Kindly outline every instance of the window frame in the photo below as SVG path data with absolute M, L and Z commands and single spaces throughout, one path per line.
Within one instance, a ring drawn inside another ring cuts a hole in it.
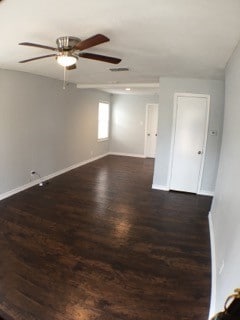
M 99 142 L 108 141 L 110 138 L 110 102 L 108 101 L 99 100 L 98 105 L 98 111 L 97 128 L 97 141 Z M 107 134 L 108 132 L 108 136 L 104 138 L 100 138 L 98 137 L 99 133 L 99 122 L 100 124 L 99 115 L 99 110 L 100 104 L 104 104 L 108 105 L 108 129 Z

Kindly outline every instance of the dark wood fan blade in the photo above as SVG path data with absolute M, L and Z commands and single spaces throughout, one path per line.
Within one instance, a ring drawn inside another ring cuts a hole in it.
M 73 70 L 77 68 L 77 65 L 76 64 L 66 67 L 66 70 Z
M 29 46 L 36 47 L 40 48 L 47 49 L 54 51 L 56 51 L 59 49 L 52 47 L 39 44 L 32 43 L 28 42 L 21 42 L 23 43 L 19 43 L 19 45 Z
M 89 48 L 100 44 L 106 42 L 110 41 L 110 39 L 105 36 L 101 34 L 97 34 L 85 40 L 81 41 L 74 46 L 76 47 L 72 48 L 76 50 L 81 50 L 81 51 Z
M 79 57 L 90 59 L 106 62 L 110 63 L 117 64 L 121 62 L 121 59 L 107 56 L 97 54 L 87 53 L 81 53 L 80 52 Z
M 50 57 L 57 56 L 56 54 L 51 54 L 49 55 L 41 56 L 25 60 L 19 61 L 19 63 L 24 63 L 36 60 Z

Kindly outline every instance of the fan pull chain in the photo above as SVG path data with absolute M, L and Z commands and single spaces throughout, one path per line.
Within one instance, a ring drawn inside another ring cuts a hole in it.
M 64 69 L 64 76 L 63 89 L 64 91 L 66 88 L 66 67 L 62 68 Z

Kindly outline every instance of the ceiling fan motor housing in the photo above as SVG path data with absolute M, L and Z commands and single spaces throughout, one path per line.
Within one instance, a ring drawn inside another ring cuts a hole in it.
M 60 51 L 68 51 L 72 50 L 75 46 L 75 45 L 81 41 L 79 38 L 70 36 L 63 36 L 65 37 L 60 37 L 56 40 L 57 46 Z

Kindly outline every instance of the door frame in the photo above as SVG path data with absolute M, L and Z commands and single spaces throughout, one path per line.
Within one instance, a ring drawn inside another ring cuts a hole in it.
M 171 135 L 170 157 L 168 172 L 167 187 L 169 191 L 170 189 L 170 184 L 172 176 L 173 156 L 174 147 L 175 143 L 176 123 L 177 123 L 177 103 L 178 97 L 189 97 L 202 98 L 206 98 L 207 102 L 207 113 L 205 131 L 204 135 L 203 152 L 202 161 L 201 159 L 200 173 L 198 183 L 197 194 L 201 193 L 201 188 L 203 172 L 205 162 L 206 154 L 206 149 L 208 134 L 209 121 L 210 107 L 210 95 L 201 94 L 185 93 L 176 92 L 174 95 L 174 102 L 173 117 Z
M 157 103 L 148 103 L 146 104 L 145 119 L 145 124 L 144 139 L 144 156 L 146 159 L 147 155 L 147 131 L 148 127 L 147 129 L 148 123 L 148 111 L 149 105 L 156 105 L 157 107 L 159 109 L 159 104 Z M 158 123 L 158 119 L 157 118 L 157 123 Z M 158 124 L 157 125 L 157 130 L 158 128 Z M 158 109 L 158 112 L 160 111 Z

